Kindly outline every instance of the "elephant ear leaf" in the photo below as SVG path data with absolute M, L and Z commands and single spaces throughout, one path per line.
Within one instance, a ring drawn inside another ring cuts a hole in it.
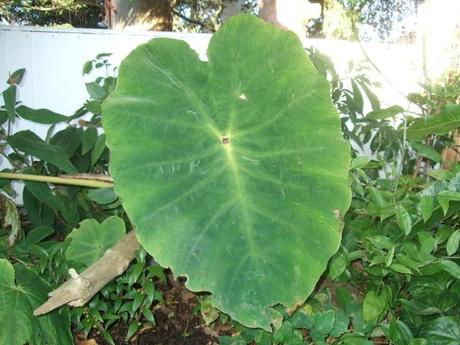
M 50 290 L 50 286 L 36 274 L 31 270 L 26 268 L 22 265 L 13 266 L 6 259 L 0 259 L 0 323 L 1 327 L 0 338 L 0 345 L 46 344 L 59 344 L 68 345 L 73 344 L 72 335 L 70 331 L 70 316 L 67 308 L 39 317 L 33 317 L 33 311 L 47 300 L 47 294 Z
M 211 39 L 207 53 L 208 61 L 201 61 L 196 53 L 182 40 L 155 39 L 136 48 L 121 64 L 117 88 L 103 105 L 103 123 L 112 154 L 111 169 L 117 192 L 138 233 L 139 240 L 161 265 L 170 267 L 175 275 L 186 276 L 189 290 L 212 292 L 215 306 L 245 326 L 269 329 L 275 312 L 271 307 L 280 304 L 292 309 L 308 297 L 340 242 L 342 225 L 340 219 L 349 206 L 351 196 L 347 179 L 350 162 L 349 146 L 341 136 L 339 117 L 330 99 L 328 82 L 314 68 L 297 37 L 288 31 L 278 29 L 252 16 L 245 15 L 232 18 Z

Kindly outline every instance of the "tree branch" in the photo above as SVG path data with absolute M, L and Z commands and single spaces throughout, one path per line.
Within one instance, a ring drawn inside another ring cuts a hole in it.
M 204 23 L 194 19 L 187 17 L 181 13 L 173 9 L 172 10 L 172 14 L 173 14 L 190 23 L 198 25 L 205 29 L 209 30 L 209 31 L 213 32 L 214 30 L 210 28 Z
M 140 245 L 137 239 L 135 229 L 126 235 L 115 244 L 112 248 L 107 250 L 101 258 L 79 275 L 72 267 L 69 271 L 71 278 L 58 288 L 49 293 L 50 299 L 34 311 L 35 316 L 43 315 L 65 304 L 76 307 L 85 305 L 98 292 L 108 283 L 121 274 L 128 268 L 130 262 L 134 259 L 136 251 L 139 249 Z

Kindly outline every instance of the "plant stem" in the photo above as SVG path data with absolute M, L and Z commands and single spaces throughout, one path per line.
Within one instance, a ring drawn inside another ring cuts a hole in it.
M 68 178 L 51 176 L 35 175 L 31 174 L 11 173 L 0 173 L 0 178 L 7 179 L 12 179 L 25 180 L 57 184 L 72 185 L 85 187 L 96 188 L 111 188 L 115 185 L 113 183 L 95 180 L 88 180 L 76 178 Z

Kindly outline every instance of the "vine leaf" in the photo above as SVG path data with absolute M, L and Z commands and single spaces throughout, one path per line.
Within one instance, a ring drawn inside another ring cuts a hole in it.
M 208 61 L 201 61 L 196 53 L 182 40 L 155 39 L 138 47 L 121 63 L 117 88 L 103 105 L 103 124 L 112 153 L 111 170 L 117 193 L 137 230 L 139 240 L 161 265 L 171 268 L 174 274 L 187 277 L 187 287 L 194 291 L 210 291 L 215 306 L 246 326 L 271 330 L 270 324 L 277 313 L 270 307 L 281 304 L 291 309 L 302 303 L 311 292 L 331 257 L 337 251 L 341 237 L 341 218 L 350 204 L 348 177 L 351 150 L 341 135 L 339 118 L 330 98 L 328 84 L 308 59 L 300 41 L 293 33 L 278 29 L 252 16 L 242 15 L 229 20 L 212 38 L 208 50 Z
M 0 338 L 0 345 L 22 345 L 26 343 L 39 345 L 44 344 L 73 344 L 72 335 L 70 331 L 70 316 L 67 308 L 53 312 L 38 318 L 33 316 L 33 310 L 47 299 L 47 293 L 50 289 L 49 285 L 36 274 L 32 271 L 19 264 L 14 266 L 4 259 L 0 259 L 0 323 L 1 327 Z

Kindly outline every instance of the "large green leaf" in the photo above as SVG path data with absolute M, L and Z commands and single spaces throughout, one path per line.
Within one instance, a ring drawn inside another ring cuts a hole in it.
M 33 314 L 33 310 L 47 300 L 47 293 L 51 287 L 32 271 L 19 264 L 13 267 L 7 260 L 0 259 L 0 345 L 22 345 L 26 344 L 35 345 L 58 344 L 73 344 L 72 335 L 70 331 L 70 316 L 67 308 L 52 312 L 44 316 L 36 317 Z
M 187 287 L 195 291 L 210 291 L 215 306 L 246 326 L 270 329 L 271 318 L 275 315 L 270 307 L 280 303 L 290 308 L 302 303 L 311 292 L 330 258 L 339 247 L 342 225 L 340 219 L 350 204 L 350 193 L 347 177 L 350 161 L 349 145 L 341 138 L 338 115 L 330 99 L 328 83 L 315 69 L 307 57 L 301 43 L 293 33 L 278 29 L 252 16 L 234 17 L 212 37 L 208 50 L 208 62 L 200 61 L 197 54 L 183 41 L 157 38 L 135 49 L 121 64 L 117 88 L 103 105 L 103 123 L 112 153 L 111 169 L 117 192 L 138 232 L 139 240 L 161 265 L 171 267 L 175 274 L 188 277 Z

